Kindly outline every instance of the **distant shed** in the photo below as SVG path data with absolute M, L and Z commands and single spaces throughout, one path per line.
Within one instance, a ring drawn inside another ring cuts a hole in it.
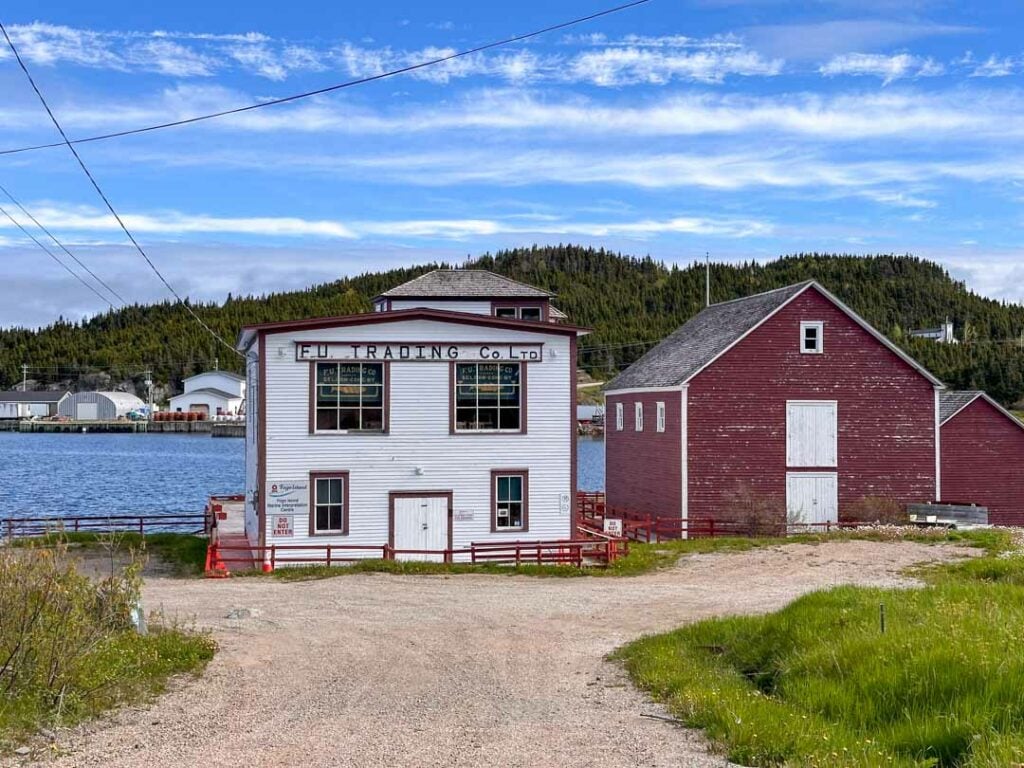
M 16 391 L 0 392 L 0 418 L 44 418 L 57 414 L 59 404 L 70 395 L 66 390 L 54 391 Z
M 72 395 L 59 404 L 59 415 L 76 420 L 115 420 L 125 416 L 132 411 L 145 407 L 145 403 L 135 395 L 123 392 L 106 392 L 80 392 Z
M 989 523 L 999 525 L 1024 525 L 1024 425 L 983 391 L 948 391 L 941 394 L 940 411 L 940 440 L 942 497 L 944 501 L 975 504 L 989 508 Z

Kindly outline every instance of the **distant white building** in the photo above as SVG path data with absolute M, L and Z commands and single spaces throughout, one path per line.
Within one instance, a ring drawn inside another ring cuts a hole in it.
M 219 415 L 237 415 L 242 412 L 246 391 L 246 383 L 244 377 L 225 371 L 209 371 L 184 379 L 184 392 L 169 399 L 169 411 L 174 412 L 197 412 L 209 417 Z
M 107 391 L 105 392 L 81 392 L 73 394 L 60 402 L 58 409 L 60 415 L 77 421 L 111 421 L 125 417 L 131 412 L 145 408 L 145 403 L 132 393 Z
M 935 328 L 914 330 L 910 331 L 910 335 L 914 337 L 934 340 L 939 343 L 954 344 L 959 343 L 954 335 L 954 323 L 947 318 L 941 326 Z
M 14 391 L 0 392 L 0 419 L 44 418 L 56 415 L 60 403 L 70 395 L 67 390 L 60 391 Z

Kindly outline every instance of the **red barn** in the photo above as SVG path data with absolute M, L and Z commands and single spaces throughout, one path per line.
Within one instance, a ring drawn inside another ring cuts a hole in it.
M 606 493 L 609 506 L 674 519 L 781 523 L 787 519 L 808 522 L 836 521 L 880 500 L 902 504 L 939 499 L 939 435 L 938 404 L 941 382 L 815 281 L 807 282 L 707 307 L 608 384 L 606 414 Z
M 942 392 L 940 407 L 941 439 L 941 467 L 943 499 L 952 502 L 971 503 L 989 508 L 989 522 L 998 525 L 1024 525 L 1024 425 L 985 393 L 978 391 L 958 392 Z

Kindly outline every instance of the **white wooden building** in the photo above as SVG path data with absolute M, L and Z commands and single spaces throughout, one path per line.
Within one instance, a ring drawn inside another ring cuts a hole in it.
M 571 538 L 575 525 L 576 455 L 575 390 L 576 338 L 587 331 L 552 319 L 549 293 L 483 271 L 439 270 L 414 282 L 417 295 L 399 309 L 384 298 L 370 314 L 265 324 L 244 328 L 238 346 L 247 356 L 246 534 L 252 546 L 325 543 L 432 550 L 463 548 L 475 542 L 531 541 Z M 522 320 L 518 307 L 536 305 L 540 312 Z M 516 307 L 517 316 L 496 314 L 499 307 Z M 440 559 L 440 555 L 408 555 L 408 559 Z
M 12 391 L 0 392 L 0 419 L 46 418 L 57 415 L 59 404 L 70 396 L 67 390 L 54 391 L 45 390 L 39 391 L 20 391 Z
M 231 372 L 215 370 L 201 373 L 183 380 L 184 393 L 169 398 L 169 411 L 174 412 L 199 412 L 207 417 L 220 416 L 234 416 L 241 413 L 245 397 L 246 382 L 244 377 Z

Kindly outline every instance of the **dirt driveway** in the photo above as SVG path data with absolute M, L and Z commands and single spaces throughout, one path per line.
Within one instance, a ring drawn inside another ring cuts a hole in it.
M 146 607 L 187 618 L 212 629 L 222 649 L 200 681 L 184 683 L 146 709 L 127 709 L 107 720 L 59 736 L 62 755 L 45 763 L 54 766 L 136 766 L 140 768 L 325 766 L 725 766 L 725 760 L 711 755 L 696 733 L 641 715 L 660 711 L 629 686 L 622 672 L 602 656 L 632 638 L 712 615 L 773 611 L 808 590 L 848 583 L 875 585 L 908 584 L 897 571 L 918 562 L 965 555 L 964 549 L 906 543 L 843 542 L 816 546 L 792 545 L 743 553 L 691 556 L 672 569 L 636 578 L 545 579 L 493 576 L 412 577 L 357 575 L 312 582 L 286 583 L 268 579 L 198 580 L 151 578 L 145 590 Z

